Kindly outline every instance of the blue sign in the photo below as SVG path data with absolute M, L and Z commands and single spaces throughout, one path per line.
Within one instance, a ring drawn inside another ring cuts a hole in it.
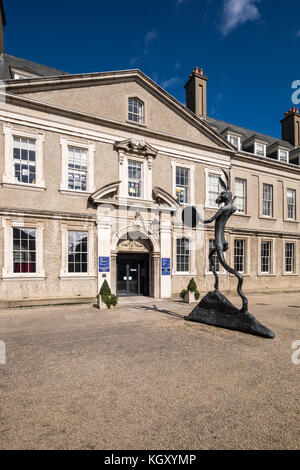
M 100 255 L 99 260 L 99 272 L 109 272 L 110 270 L 110 262 L 109 257 L 101 257 Z
M 169 276 L 171 275 L 171 271 L 170 264 L 171 266 L 170 259 L 171 258 L 162 258 L 161 262 L 162 276 Z

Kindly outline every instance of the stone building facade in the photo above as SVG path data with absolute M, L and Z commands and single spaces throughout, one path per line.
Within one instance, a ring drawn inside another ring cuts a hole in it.
M 206 114 L 206 78 L 198 67 L 193 71 L 186 86 L 188 109 L 139 70 L 128 70 L 104 73 L 72 75 L 44 69 L 39 65 L 2 54 L 0 68 L 5 86 L 1 89 L 0 112 L 0 270 L 0 306 L 93 301 L 105 278 L 118 296 L 143 295 L 158 298 L 176 297 L 193 276 L 201 293 L 213 288 L 213 277 L 208 265 L 208 252 L 213 243 L 213 226 L 201 226 L 191 229 L 182 225 L 182 210 L 188 205 L 195 205 L 205 218 L 210 218 L 217 209 L 215 201 L 219 191 L 218 178 L 222 171 L 231 169 L 231 183 L 238 210 L 229 221 L 226 236 L 230 246 L 226 260 L 245 275 L 245 291 L 298 290 L 300 278 L 300 202 L 299 131 L 300 114 L 295 108 L 287 112 L 282 124 L 285 140 L 280 140 L 210 118 Z M 221 288 L 225 291 L 236 290 L 236 279 L 220 268 Z

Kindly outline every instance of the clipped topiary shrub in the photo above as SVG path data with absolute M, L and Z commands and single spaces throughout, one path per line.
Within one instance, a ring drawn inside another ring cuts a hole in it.
M 183 300 L 185 296 L 188 291 L 187 289 L 183 289 L 180 293 L 180 296 Z
M 196 292 L 197 290 L 197 286 L 194 278 L 192 278 L 189 282 L 188 287 L 187 285 L 187 290 L 191 291 L 192 292 Z
M 194 278 L 190 279 L 187 289 L 183 289 L 180 294 L 180 296 L 184 301 L 189 303 L 191 298 L 191 296 L 189 293 L 189 292 L 194 294 L 194 300 L 199 300 L 200 296 L 200 292 L 198 291 L 196 283 Z
M 118 297 L 114 294 L 111 293 L 111 290 L 106 279 L 104 281 L 100 289 L 99 293 L 97 297 L 99 298 L 100 295 L 102 302 L 104 302 L 108 309 L 110 309 L 112 305 L 113 306 L 116 306 L 118 302 Z

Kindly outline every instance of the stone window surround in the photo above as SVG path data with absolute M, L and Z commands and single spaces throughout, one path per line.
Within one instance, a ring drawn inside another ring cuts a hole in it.
M 94 169 L 95 147 L 95 143 L 85 143 L 72 140 L 66 137 L 60 137 L 61 153 L 61 173 L 62 177 L 59 190 L 62 194 L 81 195 L 91 194 L 95 191 L 94 180 Z M 87 150 L 88 158 L 87 185 L 87 191 L 76 190 L 68 188 L 68 147 L 73 147 Z
M 147 104 L 145 100 L 143 99 L 142 99 L 136 95 L 125 95 L 125 101 L 126 99 L 125 108 L 126 112 L 125 119 L 126 122 L 131 124 L 136 125 L 140 127 L 146 127 L 147 125 L 147 112 L 146 114 L 147 108 Z M 129 99 L 136 99 L 140 101 L 143 105 L 143 122 L 141 123 L 133 121 L 128 118 L 129 110 Z
M 95 261 L 94 257 L 95 249 L 95 230 L 93 224 L 80 224 L 76 225 L 72 224 L 62 223 L 60 227 L 61 235 L 61 267 L 60 271 L 59 278 L 63 280 L 76 279 L 90 279 L 96 277 L 95 268 Z M 88 273 L 68 273 L 68 232 L 73 231 L 88 232 Z
M 261 277 L 276 276 L 276 265 L 275 246 L 275 239 L 270 237 L 258 237 L 258 276 Z M 266 273 L 262 272 L 261 269 L 261 243 L 263 242 L 271 242 L 271 268 L 270 272 Z
M 244 205 L 245 203 L 244 211 L 242 212 L 238 211 L 237 210 L 235 214 L 240 215 L 247 215 L 248 197 L 248 188 L 247 179 L 244 177 L 239 176 L 235 176 L 234 179 L 234 186 L 233 190 L 234 192 L 233 196 L 235 196 L 235 189 L 236 181 L 239 180 L 243 181 L 244 183 L 244 187 L 245 191 L 244 196 Z
M 218 210 L 218 207 L 213 207 L 209 206 L 209 200 L 208 193 L 209 185 L 208 183 L 209 175 L 214 175 L 220 177 L 222 176 L 222 172 L 220 170 L 204 168 L 205 174 L 205 209 L 214 210 Z
M 211 239 L 215 239 L 214 233 L 212 230 L 210 233 L 209 231 L 205 237 L 205 247 L 204 251 L 205 255 L 205 271 L 204 276 L 207 277 L 214 277 L 214 276 L 213 272 L 209 270 L 209 240 Z M 221 276 L 226 277 L 227 275 L 227 271 L 223 268 L 221 264 L 220 265 L 220 271 L 218 272 L 217 273 L 219 277 Z M 226 260 L 226 252 L 224 255 Z
M 282 275 L 285 276 L 298 276 L 299 274 L 299 264 L 297 258 L 297 242 L 295 239 L 283 238 L 282 249 L 283 260 L 282 267 Z M 285 270 L 285 266 L 286 262 L 285 253 L 286 243 L 293 243 L 294 245 L 294 271 L 292 272 L 286 272 Z
M 43 150 L 45 138 L 44 137 L 44 133 L 40 132 L 28 132 L 27 130 L 19 129 L 15 129 L 11 126 L 5 125 L 3 127 L 3 131 L 5 138 L 5 172 L 3 176 L 2 184 L 9 187 L 33 190 L 44 191 L 46 188 L 43 176 Z M 36 184 L 17 182 L 14 180 L 13 167 L 13 136 L 32 139 L 36 141 Z
M 186 204 L 182 204 L 183 206 L 186 205 L 194 205 L 195 203 L 195 165 L 172 160 L 171 162 L 172 174 L 172 195 L 176 200 L 176 168 L 184 168 L 189 170 L 189 202 Z
M 197 276 L 196 263 L 196 251 L 194 248 L 196 242 L 195 238 L 196 230 L 192 234 L 189 230 L 188 232 L 184 231 L 176 231 L 176 229 L 173 233 L 173 237 L 172 244 L 173 249 L 172 276 Z M 177 271 L 177 238 L 185 238 L 189 239 L 190 243 L 190 272 L 183 272 Z
M 234 244 L 235 240 L 242 240 L 245 242 L 244 245 L 244 270 L 241 274 L 244 276 L 242 277 L 250 276 L 251 270 L 251 237 L 246 235 L 241 234 L 240 236 L 238 235 L 231 236 L 229 248 L 230 252 L 230 264 L 233 268 L 234 266 Z M 234 275 L 230 274 L 229 273 L 230 277 L 234 277 Z
M 46 277 L 45 270 L 43 266 L 43 238 L 44 226 L 42 222 L 33 221 L 33 222 L 18 220 L 17 219 L 3 218 L 2 223 L 2 227 L 4 231 L 4 265 L 2 271 L 2 280 L 44 280 Z M 27 228 L 36 230 L 36 273 L 13 273 L 13 228 Z
M 148 156 L 147 158 L 142 155 L 133 155 L 129 153 L 119 151 L 119 179 L 121 182 L 120 184 L 119 197 L 123 199 L 127 198 L 131 200 L 148 200 L 152 201 L 152 157 Z M 128 193 L 128 162 L 129 160 L 138 162 L 142 164 L 142 196 L 141 198 L 129 196 Z

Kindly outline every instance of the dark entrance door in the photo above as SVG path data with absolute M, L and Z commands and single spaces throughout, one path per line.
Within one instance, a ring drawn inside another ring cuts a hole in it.
M 130 254 L 122 253 L 117 255 L 117 296 L 149 296 L 149 254 L 136 254 L 134 253 Z

